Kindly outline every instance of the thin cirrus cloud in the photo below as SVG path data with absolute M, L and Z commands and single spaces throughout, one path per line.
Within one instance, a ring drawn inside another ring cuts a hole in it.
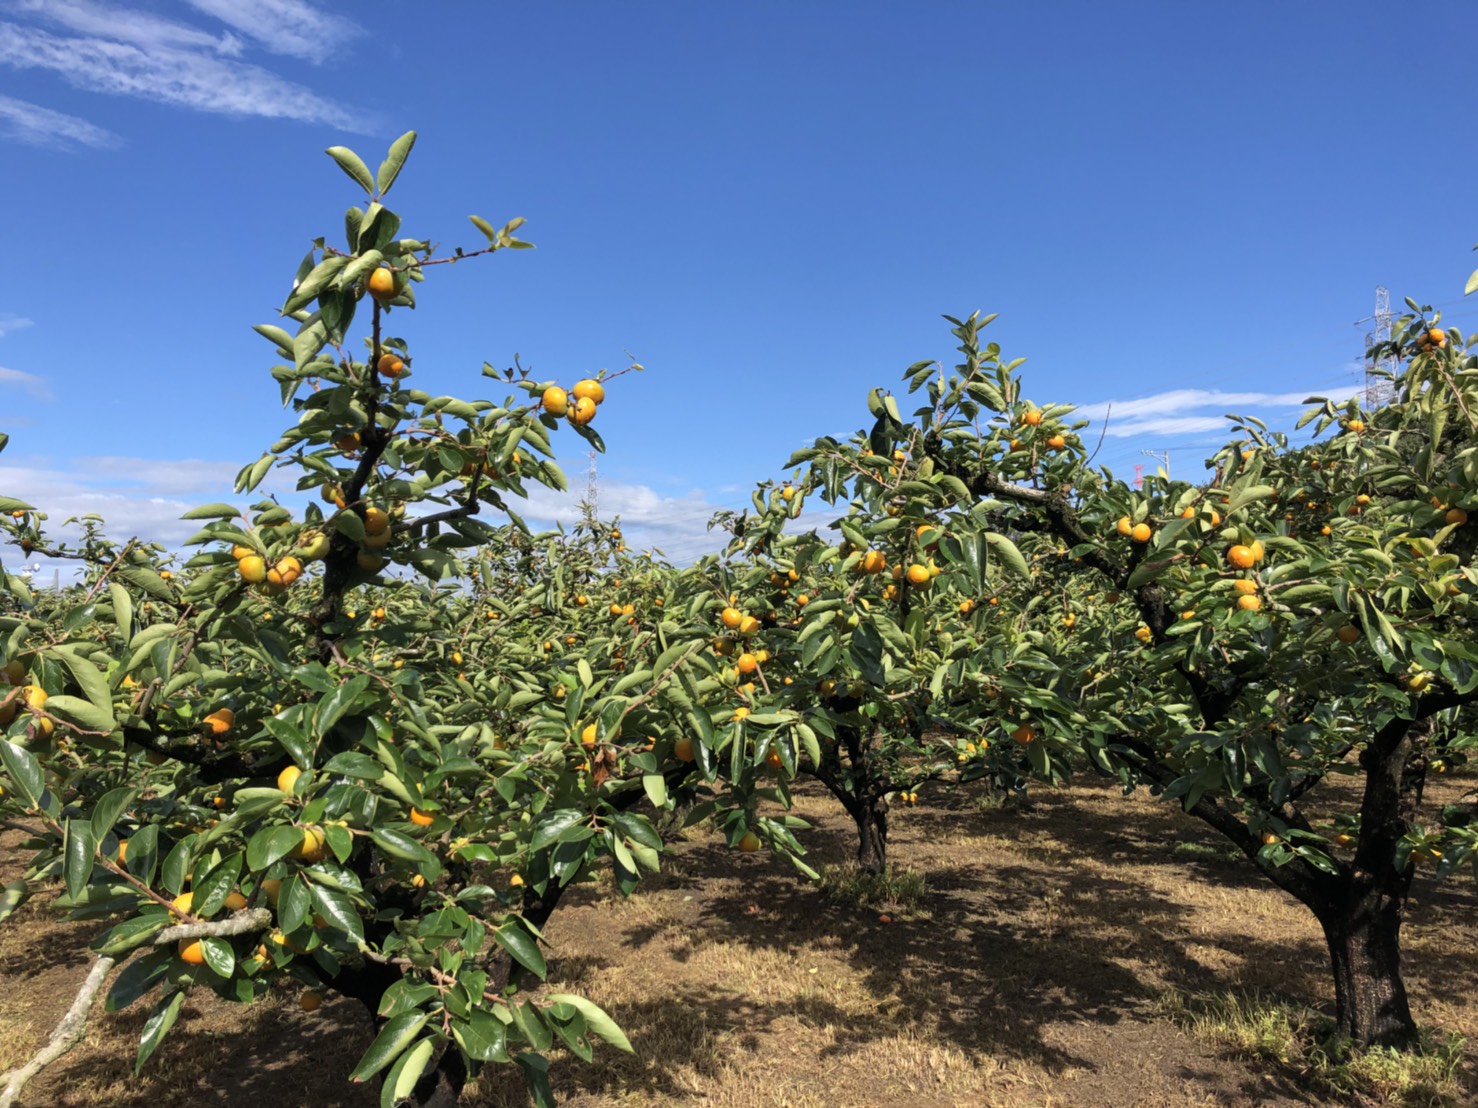
M 116 135 L 83 119 L 15 98 L 0 95 L 0 138 L 10 138 L 31 145 L 63 149 L 78 147 L 111 148 L 120 145 L 121 139 Z M 9 317 L 0 317 L 0 337 L 15 326 Z M 30 321 L 21 321 L 21 326 Z
M 3 10 L 17 18 L 0 20 L 0 67 L 52 72 L 82 91 L 149 100 L 209 113 L 319 123 L 361 132 L 370 125 L 345 106 L 265 67 L 241 59 L 249 43 L 283 57 L 318 59 L 361 32 L 356 24 L 297 0 L 190 0 L 193 8 L 228 25 L 218 33 L 137 9 L 100 4 L 94 0 L 14 0 Z M 84 121 L 27 101 L 0 99 L 0 125 L 10 137 L 35 144 L 107 146 L 109 133 Z
M 88 36 L 130 43 L 146 49 L 167 48 L 205 49 L 234 56 L 241 53 L 242 43 L 228 32 L 217 36 L 197 28 L 145 12 L 99 3 L 94 0 L 14 0 L 10 7 L 21 13 L 43 17 L 50 23 Z
M 1137 399 L 1105 401 L 1080 407 L 1073 413 L 1075 417 L 1105 423 L 1104 433 L 1110 437 L 1204 433 L 1224 429 L 1228 413 L 1276 408 L 1293 409 L 1303 407 L 1310 396 L 1323 395 L 1340 401 L 1358 390 L 1351 386 L 1280 393 L 1258 392 L 1236 392 L 1200 389 L 1177 389 Z
M 39 376 L 10 368 L 0 367 L 0 388 L 7 391 L 12 388 L 18 388 L 35 400 L 49 402 L 55 399 L 45 380 Z
M 348 19 L 316 10 L 312 5 L 296 0 L 188 0 L 191 6 L 220 20 L 236 30 L 256 40 L 264 49 L 277 53 L 317 62 L 329 51 L 361 35 L 364 30 Z
M 32 320 L 9 313 L 0 313 L 0 338 L 33 325 Z M 4 98 L 0 96 L 0 114 L 4 111 Z

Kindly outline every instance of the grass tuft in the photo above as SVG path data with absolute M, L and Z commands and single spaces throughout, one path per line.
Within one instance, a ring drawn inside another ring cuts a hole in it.
M 873 907 L 885 907 L 897 911 L 919 911 L 928 887 L 923 874 L 910 869 L 896 870 L 890 868 L 881 874 L 872 874 L 860 869 L 855 864 L 824 866 L 821 871 L 822 886 L 829 897 L 838 903 L 857 909 Z
M 1193 995 L 1174 992 L 1160 998 L 1159 1011 L 1204 1044 L 1223 1049 L 1238 1057 L 1277 1063 L 1294 1071 L 1300 1083 L 1317 1092 L 1347 1102 L 1369 1101 L 1406 1108 L 1452 1108 L 1469 1103 L 1459 1077 L 1467 1040 L 1455 1033 L 1436 1034 L 1424 1030 L 1418 1047 L 1408 1052 L 1376 1047 L 1362 1052 L 1351 1049 L 1349 1042 L 1334 1034 L 1332 1022 L 1309 1009 L 1264 992 L 1227 992 Z

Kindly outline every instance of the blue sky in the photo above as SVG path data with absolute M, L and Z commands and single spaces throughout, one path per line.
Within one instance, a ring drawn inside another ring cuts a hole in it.
M 600 411 L 602 505 L 623 512 L 631 536 L 683 557 L 703 548 L 708 513 L 747 502 L 747 490 L 814 436 L 857 428 L 869 386 L 893 386 L 908 363 L 953 355 L 942 313 L 1001 312 L 991 331 L 1009 356 L 1026 356 L 1028 396 L 1116 410 L 1100 459 L 1127 475 L 1144 449 L 1170 450 L 1177 474 L 1196 477 L 1228 410 L 1290 426 L 1307 392 L 1351 389 L 1376 285 L 1438 305 L 1466 332 L 1478 317 L 1478 298 L 1461 298 L 1478 232 L 1469 60 L 1478 11 L 1468 4 L 775 3 L 340 3 L 318 0 L 0 0 L 0 148 L 9 258 L 0 288 L 1 489 L 61 514 L 102 510 L 116 531 L 179 539 L 179 511 L 227 492 L 231 476 L 289 424 L 269 375 L 271 351 L 248 327 L 273 320 L 310 238 L 338 230 L 356 191 L 320 151 L 343 142 L 377 163 L 390 139 L 413 127 L 422 137 L 393 197 L 411 235 L 476 245 L 466 214 L 529 219 L 522 233 L 539 247 L 438 274 L 401 330 L 418 356 L 416 384 L 435 393 L 482 395 L 481 362 L 523 363 L 566 381 L 637 358 L 648 371 L 620 379 Z M 582 442 L 557 438 L 571 476 L 585 471 Z M 542 499 L 534 515 L 570 510 Z

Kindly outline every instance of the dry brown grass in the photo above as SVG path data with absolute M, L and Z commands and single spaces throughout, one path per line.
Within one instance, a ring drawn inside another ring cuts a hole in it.
M 1322 942 L 1312 918 L 1194 823 L 1157 801 L 1091 783 L 1037 794 L 1035 807 L 977 806 L 966 796 L 928 796 L 893 822 L 893 862 L 923 875 L 918 907 L 882 922 L 878 908 L 850 906 L 801 881 L 787 864 L 764 855 L 741 856 L 699 830 L 676 848 L 667 871 L 625 901 L 600 884 L 578 889 L 549 926 L 552 985 L 584 993 L 611 1012 L 631 1037 L 636 1056 L 601 1049 L 591 1064 L 557 1054 L 551 1072 L 562 1103 L 579 1108 L 686 1105 L 800 1108 L 875 1105 L 1126 1106 L 1275 1105 L 1320 1102 L 1287 1066 L 1255 1058 L 1187 1030 L 1164 1000 L 1235 991 L 1328 1010 L 1331 1001 Z M 300 1013 L 289 994 L 249 1011 L 202 997 L 139 1082 L 131 1079 L 131 1056 L 143 1010 L 101 1020 L 63 1069 L 36 1085 L 29 1104 L 181 1106 L 260 1099 L 273 1104 L 370 1104 L 373 1090 L 354 1090 L 342 1080 L 365 1043 L 366 1022 L 352 1002 L 329 1003 L 316 1017 Z M 1478 1040 L 1478 915 L 1472 887 L 1459 880 L 1440 886 L 1419 877 L 1406 936 L 1409 983 L 1419 1020 Z M 18 1059 L 46 1033 L 84 971 L 83 929 L 51 922 L 32 905 L 17 926 L 0 927 L 0 1065 Z M 849 822 L 828 798 L 806 793 L 799 812 L 814 823 L 812 865 L 846 865 L 852 848 Z M 528 1103 L 518 1076 L 490 1071 L 466 1098 L 468 1105 L 505 1108 Z M 1478 1091 L 1471 1048 L 1459 1078 Z

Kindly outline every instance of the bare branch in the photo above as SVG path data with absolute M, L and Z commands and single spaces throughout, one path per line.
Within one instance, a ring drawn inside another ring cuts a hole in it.
M 256 932 L 272 925 L 272 914 L 265 908 L 238 911 L 225 919 L 209 922 L 177 924 L 164 928 L 152 939 L 153 945 L 158 946 L 180 941 L 211 937 L 226 937 Z

